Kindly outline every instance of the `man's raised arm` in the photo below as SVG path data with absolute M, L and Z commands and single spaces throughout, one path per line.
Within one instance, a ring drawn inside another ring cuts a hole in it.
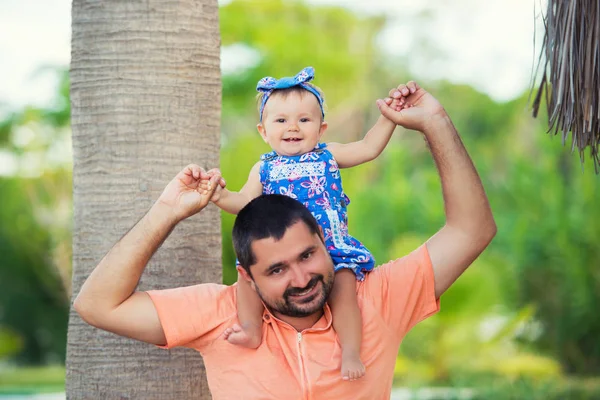
M 208 203 L 216 187 L 221 183 L 219 174 L 208 174 L 196 165 L 189 165 L 180 172 L 167 186 L 157 201 L 141 220 L 120 240 L 110 250 L 86 280 L 74 302 L 74 308 L 86 322 L 96 327 L 124 336 L 150 343 L 160 345 L 166 344 L 166 338 L 153 303 L 147 293 L 134 291 L 149 260 L 167 237 L 178 222 L 201 211 Z
M 496 233 L 496 226 L 488 200 L 477 172 L 457 132 L 445 110 L 434 97 L 412 81 L 389 91 L 390 98 L 376 102 L 383 116 L 404 127 L 422 132 L 427 140 L 441 179 L 445 207 L 446 223 L 426 244 L 432 262 L 434 273 L 436 298 L 440 297 L 490 243 Z M 391 98 L 399 100 L 399 104 L 393 103 Z

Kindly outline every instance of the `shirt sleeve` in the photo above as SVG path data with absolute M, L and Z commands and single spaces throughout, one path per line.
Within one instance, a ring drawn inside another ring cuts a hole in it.
M 227 323 L 236 316 L 235 297 L 235 286 L 228 286 L 216 284 L 202 284 L 193 286 L 162 290 L 153 290 L 147 292 L 153 302 L 158 314 L 167 342 L 165 346 L 158 347 L 171 348 L 181 346 L 194 348 L 202 352 L 207 346 L 220 337 Z
M 438 312 L 440 308 L 439 298 L 436 300 L 433 268 L 427 248 L 425 244 L 406 256 L 392 261 L 377 268 L 366 276 L 363 287 L 363 296 L 369 299 L 376 308 L 380 310 L 383 318 L 392 331 L 399 335 L 399 339 L 403 338 L 409 330 L 421 321 Z

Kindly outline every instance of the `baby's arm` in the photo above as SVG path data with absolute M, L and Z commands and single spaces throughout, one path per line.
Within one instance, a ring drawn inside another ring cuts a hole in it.
M 260 161 L 254 165 L 249 174 L 248 180 L 239 192 L 230 191 L 225 188 L 214 195 L 211 200 L 221 209 L 229 213 L 237 215 L 240 210 L 252 200 L 262 194 L 263 187 L 260 181 L 259 171 L 261 162 Z
M 345 144 L 337 143 L 329 143 L 328 148 L 337 162 L 340 168 L 347 168 L 362 164 L 372 160 L 379 156 L 388 143 L 395 128 L 396 124 L 381 115 L 376 123 L 367 133 L 363 139 L 355 142 Z

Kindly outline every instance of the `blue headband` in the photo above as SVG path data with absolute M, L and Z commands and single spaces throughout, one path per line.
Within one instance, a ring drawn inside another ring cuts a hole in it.
M 293 77 L 285 77 L 278 80 L 272 77 L 267 77 L 263 78 L 258 82 L 256 90 L 264 93 L 260 107 L 260 120 L 262 123 L 262 116 L 265 105 L 268 99 L 274 90 L 291 88 L 292 87 L 299 86 L 314 94 L 317 98 L 324 119 L 323 99 L 320 93 L 313 87 L 306 83 L 310 81 L 314 78 L 314 67 L 306 67 Z

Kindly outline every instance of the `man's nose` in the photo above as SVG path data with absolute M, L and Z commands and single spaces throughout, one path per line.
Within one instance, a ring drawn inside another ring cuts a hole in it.
M 297 265 L 292 267 L 292 281 L 290 282 L 290 286 L 301 289 L 306 287 L 311 279 L 310 274 L 301 267 Z

